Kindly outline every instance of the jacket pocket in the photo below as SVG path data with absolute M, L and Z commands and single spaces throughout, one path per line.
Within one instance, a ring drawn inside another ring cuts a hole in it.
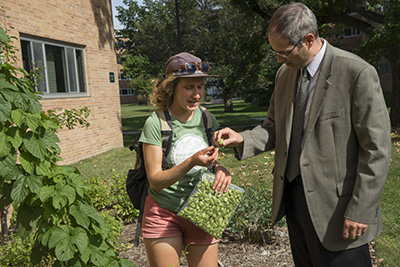
M 335 118 L 342 117 L 344 114 L 344 109 L 342 108 L 328 113 L 322 114 L 319 116 L 318 121 L 323 121 Z
M 346 180 L 337 184 L 337 194 L 339 197 L 342 196 L 348 195 L 353 193 L 354 186 L 355 182 L 354 178 L 353 180 Z

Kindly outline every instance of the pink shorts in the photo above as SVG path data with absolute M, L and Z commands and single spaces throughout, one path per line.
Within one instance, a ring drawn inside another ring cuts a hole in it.
M 163 238 L 181 236 L 185 245 L 193 242 L 195 245 L 209 245 L 217 243 L 219 240 L 214 238 L 213 236 L 207 233 L 197 226 L 188 220 L 178 216 L 176 212 L 170 211 L 161 207 L 148 195 L 146 199 L 141 230 L 141 236 L 144 238 Z

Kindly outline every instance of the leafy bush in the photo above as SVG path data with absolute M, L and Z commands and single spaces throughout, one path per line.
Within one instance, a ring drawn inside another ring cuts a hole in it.
M 56 133 L 64 124 L 61 118 L 67 118 L 67 125 L 74 125 L 76 117 L 68 113 L 65 117 L 54 116 L 50 113 L 42 112 L 38 94 L 35 89 L 34 79 L 30 79 L 28 74 L 25 70 L 14 67 L 15 61 L 15 51 L 5 30 L 0 27 L 0 51 L 2 51 L 3 60 L 0 65 L 0 196 L 0 210 L 12 203 L 17 213 L 18 234 L 22 239 L 26 239 L 33 233 L 34 246 L 30 251 L 30 260 L 32 264 L 39 264 L 43 259 L 48 257 L 55 258 L 55 265 L 84 266 L 133 266 L 127 259 L 119 259 L 113 244 L 113 235 L 109 225 L 92 205 L 92 201 L 86 191 L 89 187 L 85 182 L 76 168 L 57 165 L 60 158 L 59 140 Z
M 133 79 L 130 83 L 130 85 L 132 89 L 138 96 L 139 104 L 148 104 L 150 94 L 151 94 L 153 87 L 152 88 L 152 83 L 149 77 L 145 75 L 141 75 Z
M 270 228 L 271 220 L 272 193 L 264 182 L 260 181 L 252 185 L 242 187 L 248 192 L 244 196 L 239 206 L 232 217 L 228 228 L 233 233 L 239 233 L 243 237 L 247 237 L 250 242 L 257 242 L 262 238 L 262 234 L 266 229 Z
M 107 179 L 99 176 L 89 177 L 85 180 L 92 186 L 86 193 L 92 198 L 94 207 L 99 210 L 112 210 L 113 214 L 112 215 L 125 221 L 130 221 L 138 217 L 139 211 L 134 208 L 126 192 L 126 176 L 120 174 L 116 174 L 111 177 L 111 179 Z
M 30 261 L 30 253 L 34 244 L 34 235 L 32 232 L 28 237 L 24 239 L 14 234 L 10 234 L 8 242 L 1 244 L 2 248 L 0 251 L 0 266 L 21 266 L 28 267 L 33 266 Z M 36 266 L 52 266 L 56 259 L 49 257 L 42 259 L 40 263 Z

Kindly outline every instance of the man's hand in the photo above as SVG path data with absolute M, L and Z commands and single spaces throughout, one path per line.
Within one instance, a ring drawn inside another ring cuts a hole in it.
M 345 218 L 344 222 L 343 231 L 343 237 L 345 240 L 350 239 L 356 239 L 362 236 L 366 231 L 368 225 L 366 224 L 361 223 Z
M 243 143 L 243 139 L 242 135 L 229 128 L 225 128 L 215 132 L 213 137 L 214 143 L 218 146 L 223 147 L 227 146 L 228 147 L 232 147 L 240 145 Z

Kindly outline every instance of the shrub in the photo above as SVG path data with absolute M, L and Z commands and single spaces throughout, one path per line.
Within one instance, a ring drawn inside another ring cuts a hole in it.
M 104 210 L 111 210 L 113 211 L 112 215 L 125 221 L 131 221 L 139 216 L 139 211 L 134 208 L 126 192 L 126 175 L 116 174 L 111 177 L 111 179 L 107 179 L 99 176 L 89 177 L 85 180 L 92 186 L 87 192 L 93 201 L 93 204 L 95 208 L 101 211 Z
M 57 130 L 66 125 L 61 119 L 66 118 L 68 126 L 79 122 L 74 115 L 68 114 L 64 117 L 41 111 L 42 106 L 38 100 L 39 96 L 35 89 L 35 79 L 31 79 L 25 70 L 14 67 L 15 61 L 15 51 L 5 30 L 0 27 L 0 50 L 3 54 L 3 60 L 0 65 L 0 196 L 0 211 L 10 204 L 15 207 L 17 214 L 18 235 L 26 241 L 32 233 L 34 245 L 30 251 L 30 260 L 32 264 L 38 264 L 47 257 L 55 258 L 55 265 L 84 266 L 133 266 L 127 259 L 119 259 L 113 244 L 113 235 L 110 227 L 92 205 L 92 201 L 86 192 L 89 187 L 84 181 L 76 168 L 57 165 L 60 158 L 59 140 L 56 134 Z
M 247 237 L 250 242 L 258 242 L 263 238 L 263 234 L 266 230 L 271 228 L 272 194 L 267 183 L 261 179 L 250 185 L 246 185 L 242 187 L 248 192 L 244 196 L 239 206 L 232 217 L 228 229 L 233 233 L 238 233 L 243 238 Z M 281 226 L 285 223 L 281 221 L 277 224 Z

